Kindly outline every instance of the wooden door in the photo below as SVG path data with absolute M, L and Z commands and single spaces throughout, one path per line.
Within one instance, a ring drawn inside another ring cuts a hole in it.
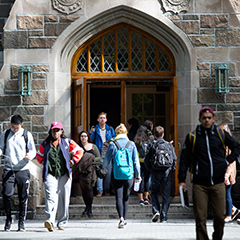
M 173 77 L 173 83 L 170 88 L 170 135 L 174 145 L 176 155 L 178 158 L 178 143 L 177 124 L 177 77 Z M 175 187 L 174 185 L 175 190 L 175 194 L 178 194 L 178 180 L 177 176 L 178 172 L 178 161 L 176 165 L 176 170 L 174 175 L 174 179 Z
M 74 83 L 74 92 L 73 96 L 74 106 L 74 131 L 72 135 L 73 135 L 74 140 L 78 141 L 78 134 L 83 130 L 87 130 L 86 124 L 87 122 L 87 116 L 86 112 L 87 102 L 87 87 L 86 80 L 85 78 L 81 78 L 73 81 Z

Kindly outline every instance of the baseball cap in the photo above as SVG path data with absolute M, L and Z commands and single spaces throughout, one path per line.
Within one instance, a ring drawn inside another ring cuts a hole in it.
M 54 129 L 58 128 L 59 129 L 63 129 L 63 127 L 61 123 L 57 121 L 55 121 L 51 123 L 51 125 L 50 129 Z
M 201 115 L 205 112 L 210 112 L 214 117 L 214 113 L 213 109 L 207 106 L 203 107 L 202 107 L 199 112 L 199 117 L 201 117 Z

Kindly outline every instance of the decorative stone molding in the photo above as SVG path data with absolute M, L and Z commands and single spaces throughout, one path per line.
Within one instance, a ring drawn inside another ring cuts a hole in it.
M 176 14 L 185 11 L 183 12 L 187 12 L 189 8 L 189 6 L 190 0 L 161 0 L 163 7 L 167 13 L 167 11 L 170 11 L 176 13 Z
M 68 14 L 73 13 L 81 9 L 82 7 L 82 0 L 53 0 L 53 7 L 60 12 Z

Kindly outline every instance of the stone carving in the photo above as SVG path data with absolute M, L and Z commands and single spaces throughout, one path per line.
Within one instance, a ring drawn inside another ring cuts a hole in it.
M 60 12 L 68 14 L 73 13 L 81 9 L 82 7 L 82 0 L 53 0 L 53 7 Z
M 167 13 L 167 11 L 170 11 L 176 13 L 176 14 L 181 12 L 184 11 L 186 12 L 188 10 L 189 6 L 190 0 L 161 0 L 162 2 L 163 7 Z

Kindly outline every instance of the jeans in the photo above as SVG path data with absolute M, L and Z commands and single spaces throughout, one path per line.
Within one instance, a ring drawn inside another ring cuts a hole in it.
M 151 184 L 151 191 L 152 209 L 152 213 L 154 214 L 161 211 L 160 210 L 159 195 L 160 189 L 161 187 L 162 199 L 162 209 L 160 215 L 160 221 L 166 221 L 167 219 L 167 213 L 169 208 L 170 202 L 171 181 L 172 180 L 171 171 L 157 171 L 152 173 L 151 178 L 152 183 Z
M 104 178 L 104 182 L 103 184 L 104 190 L 110 190 L 111 183 L 112 169 L 112 163 L 111 160 L 107 168 L 108 173 L 106 174 Z
M 197 240 L 208 240 L 209 238 L 207 233 L 207 229 L 206 225 L 207 215 L 208 201 L 210 201 L 211 208 L 213 217 L 213 223 L 214 231 L 212 237 L 213 240 L 221 240 L 223 236 L 224 224 L 225 212 L 226 208 L 225 199 L 226 194 L 225 191 L 225 183 L 220 183 L 215 185 L 210 186 L 206 186 L 197 184 L 193 184 L 193 190 L 192 188 L 193 196 L 193 200 L 194 212 L 196 224 L 196 228 Z
M 103 193 L 103 179 L 99 178 L 97 178 L 97 191 L 101 193 Z
M 146 168 L 144 164 L 145 163 L 140 163 L 141 174 L 142 180 L 140 184 L 140 191 L 139 189 L 138 193 L 143 193 L 143 191 L 145 192 L 149 192 L 149 188 L 150 184 L 149 183 L 150 173 Z
M 232 204 L 232 200 L 231 193 L 232 185 L 228 185 L 227 187 L 226 185 L 226 216 L 232 216 L 232 209 L 233 205 Z

